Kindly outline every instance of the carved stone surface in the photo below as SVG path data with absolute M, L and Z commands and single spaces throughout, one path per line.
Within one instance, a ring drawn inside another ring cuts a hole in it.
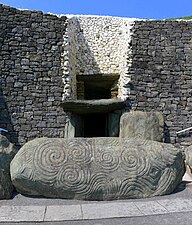
M 11 173 L 12 181 L 17 190 L 22 193 L 32 195 L 39 195 L 72 199 L 101 200 L 107 200 L 129 198 L 140 198 L 152 196 L 168 194 L 174 191 L 174 190 L 181 181 L 184 171 L 184 163 L 182 153 L 172 145 L 148 140 L 127 139 L 115 138 L 84 138 L 56 139 L 40 138 L 29 142 L 24 145 L 17 154 L 11 163 Z
M 17 151 L 13 144 L 9 142 L 9 140 L 4 136 L 0 134 L 0 199 L 7 199 L 11 198 L 13 190 L 13 186 L 11 181 L 10 172 L 10 163 Z
M 162 114 L 158 112 L 148 112 L 134 111 L 130 111 L 132 112 L 125 113 L 121 116 L 120 123 L 120 137 L 123 138 L 139 138 L 157 141 L 163 141 L 164 129 L 164 120 Z

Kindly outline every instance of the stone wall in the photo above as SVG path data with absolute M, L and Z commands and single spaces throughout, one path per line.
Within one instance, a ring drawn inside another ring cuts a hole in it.
M 129 70 L 131 77 L 131 83 L 129 84 L 131 88 L 131 93 L 130 97 L 132 102 L 132 109 L 146 111 L 156 110 L 162 112 L 165 117 L 167 131 L 165 136 L 165 140 L 174 144 L 179 143 L 184 146 L 187 145 L 192 144 L 192 132 L 186 132 L 177 136 L 176 132 L 192 126 L 192 43 L 192 21 L 136 21 L 132 31 L 132 39 L 131 43 L 132 47 L 132 64 Z
M 0 127 L 7 129 L 9 131 L 8 136 L 12 142 L 21 145 L 27 141 L 36 137 L 46 136 L 53 137 L 64 137 L 65 115 L 63 111 L 59 106 L 63 91 L 62 77 L 63 73 L 61 55 L 63 51 L 63 36 L 65 32 L 66 21 L 66 17 L 58 17 L 54 15 L 46 14 L 36 11 L 23 11 L 0 5 L 0 90 Z
M 175 132 L 192 126 L 192 61 L 191 57 L 192 51 L 192 21 L 155 21 L 133 20 L 125 18 L 90 16 L 58 16 L 35 11 L 19 10 L 0 4 L 0 71 L 1 75 L 0 86 L 0 127 L 5 128 L 9 131 L 8 135 L 12 142 L 20 145 L 33 138 L 42 136 L 53 137 L 65 137 L 66 128 L 69 124 L 71 113 L 65 114 L 59 106 L 62 99 L 77 99 L 76 75 L 113 74 L 119 74 L 118 93 L 118 99 L 130 99 L 132 110 L 150 111 L 154 110 L 162 112 L 165 118 L 166 126 L 165 141 L 175 144 L 187 145 L 192 144 L 192 135 L 190 131 L 179 135 Z

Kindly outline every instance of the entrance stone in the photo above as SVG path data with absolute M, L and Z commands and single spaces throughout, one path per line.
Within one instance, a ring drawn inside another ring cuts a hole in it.
M 120 123 L 120 137 L 123 138 L 138 138 L 162 142 L 163 141 L 164 131 L 164 120 L 162 114 L 158 112 L 148 112 L 134 111 L 130 111 L 132 112 L 125 113 L 121 116 Z
M 174 191 L 182 179 L 184 172 L 184 163 L 183 156 L 180 150 L 169 144 L 162 143 L 149 140 L 115 138 L 111 136 L 106 138 L 70 138 L 66 139 L 50 138 L 43 138 L 35 139 L 25 144 L 20 150 L 11 162 L 11 169 L 10 167 L 12 181 L 17 190 L 22 193 L 32 195 L 37 195 L 70 199 L 101 200 L 107 200 L 133 198 L 142 198 L 168 194 Z

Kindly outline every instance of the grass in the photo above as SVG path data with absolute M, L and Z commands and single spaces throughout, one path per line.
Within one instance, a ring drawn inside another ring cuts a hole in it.
M 192 20 L 192 16 L 184 16 L 186 17 L 173 18 L 166 19 L 169 20 Z

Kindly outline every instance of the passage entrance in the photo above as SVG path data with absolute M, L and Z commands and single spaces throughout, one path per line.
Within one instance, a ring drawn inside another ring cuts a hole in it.
M 108 136 L 107 121 L 107 114 L 101 113 L 94 113 L 90 114 L 87 114 L 83 116 L 84 128 L 84 137 L 104 137 Z
M 77 99 L 73 100 L 63 101 L 61 105 L 66 112 L 71 112 L 70 120 L 67 124 L 65 137 L 117 137 L 119 134 L 119 122 L 121 114 L 121 109 L 125 107 L 125 102 L 122 100 L 117 98 L 118 94 L 118 83 L 119 75 L 117 74 L 101 75 L 103 74 L 98 74 L 94 75 L 77 75 Z

